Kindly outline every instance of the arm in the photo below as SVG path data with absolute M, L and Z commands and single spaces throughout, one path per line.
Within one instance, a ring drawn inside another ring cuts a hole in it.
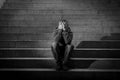
M 65 41 L 66 44 L 71 44 L 73 37 L 73 33 L 72 33 L 70 28 L 69 28 L 64 31 L 63 32 L 63 37 Z
M 54 33 L 54 40 L 55 42 L 59 42 L 62 36 L 63 29 L 63 25 L 64 26 L 62 22 L 59 22 L 59 25 L 56 29 Z
M 59 42 L 60 38 L 61 40 L 62 34 L 62 29 L 56 29 L 53 35 L 54 40 L 55 42 Z

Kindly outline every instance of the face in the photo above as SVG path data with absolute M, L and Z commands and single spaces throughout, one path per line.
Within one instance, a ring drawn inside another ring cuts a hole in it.
M 59 23 L 59 25 L 62 25 L 63 24 L 61 20 Z
M 67 27 L 67 22 L 65 21 L 59 21 L 59 26 L 66 27 Z
M 65 22 L 61 22 L 65 25 L 67 23 Z
M 66 28 L 67 26 L 67 22 L 65 21 L 61 22 L 63 23 Z

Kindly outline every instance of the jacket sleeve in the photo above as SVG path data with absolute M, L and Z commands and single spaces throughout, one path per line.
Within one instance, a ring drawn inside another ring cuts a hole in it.
M 61 40 L 62 34 L 62 30 L 58 29 L 56 29 L 53 34 L 53 38 L 55 42 L 59 42 L 60 38 Z
M 66 44 L 71 44 L 73 38 L 73 34 L 70 28 L 67 29 L 70 29 L 63 32 L 63 37 Z

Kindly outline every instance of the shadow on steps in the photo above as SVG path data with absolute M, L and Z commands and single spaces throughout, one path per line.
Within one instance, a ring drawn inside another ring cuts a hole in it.
M 101 54 L 103 54 L 103 56 L 107 57 L 105 58 L 110 58 L 114 60 L 101 60 L 92 61 L 87 63 L 87 68 L 94 69 L 119 69 L 120 67 L 120 61 L 119 60 L 115 60 L 114 59 L 118 58 L 114 56 L 118 56 L 120 57 L 120 55 L 118 54 L 116 55 L 116 50 L 113 49 L 120 49 L 120 40 L 119 42 L 120 38 L 120 34 L 111 34 L 111 36 L 105 36 L 101 38 L 101 41 L 82 41 L 81 44 L 80 42 L 76 48 L 81 48 L 96 49 L 102 49 L 100 51 L 102 51 L 105 53 L 105 55 L 103 53 L 101 52 Z M 99 53 L 95 52 L 94 52 L 91 54 L 90 52 L 86 52 L 89 54 L 87 54 L 88 56 L 91 55 L 97 56 L 100 55 Z M 107 53 L 103 51 L 105 51 L 104 49 L 112 49 L 108 51 L 108 54 L 106 54 Z M 83 64 L 85 63 L 81 63 L 77 65 Z M 119 53 L 120 51 L 117 51 L 117 53 Z M 112 57 L 113 55 L 113 58 L 110 57 Z M 82 54 L 81 52 L 80 54 Z M 80 56 L 79 57 L 80 59 Z

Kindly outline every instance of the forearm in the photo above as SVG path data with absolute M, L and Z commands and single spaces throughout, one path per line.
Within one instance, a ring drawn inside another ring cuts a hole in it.
M 63 32 L 63 34 L 64 40 L 66 44 L 71 44 L 73 37 L 73 33 L 71 32 Z
M 59 42 L 59 41 L 61 38 L 62 34 L 62 30 L 60 29 L 59 29 L 55 31 L 54 36 L 54 41 Z

